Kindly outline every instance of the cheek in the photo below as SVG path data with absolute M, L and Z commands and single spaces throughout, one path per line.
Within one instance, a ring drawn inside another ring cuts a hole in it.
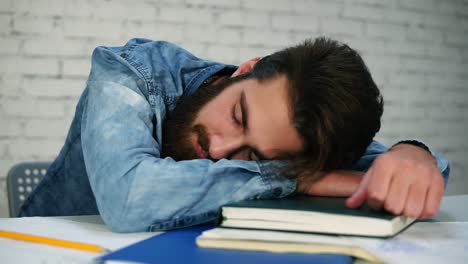
M 230 108 L 225 105 L 221 104 L 208 104 L 205 108 L 201 110 L 196 122 L 196 124 L 200 124 L 204 126 L 210 132 L 215 133 L 220 131 L 222 127 L 225 127 L 228 123 L 230 119 L 230 112 L 231 112 Z

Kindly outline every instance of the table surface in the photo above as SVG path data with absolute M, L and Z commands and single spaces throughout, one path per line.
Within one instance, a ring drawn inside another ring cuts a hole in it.
M 104 224 L 99 216 L 44 217 L 18 218 L 0 218 L 0 229 L 39 235 L 89 243 L 93 242 L 109 249 L 114 250 L 134 243 L 160 233 L 143 233 L 121 234 L 111 232 Z M 90 263 L 100 254 L 67 249 L 0 238 L 0 257 L 4 263 Z M 456 196 L 447 196 L 443 199 L 439 213 L 430 221 L 451 222 L 468 222 L 468 210 L 465 209 L 468 202 L 468 195 L 458 195 Z M 22 255 L 17 253 L 22 251 Z
M 468 222 L 468 210 L 466 209 L 468 204 L 468 194 L 464 195 L 446 196 L 443 198 L 440 211 L 432 220 L 443 222 Z

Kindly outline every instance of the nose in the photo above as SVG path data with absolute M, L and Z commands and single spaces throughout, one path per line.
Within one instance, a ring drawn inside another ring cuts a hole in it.
M 230 158 L 227 156 L 229 156 L 244 145 L 244 141 L 243 137 L 235 135 L 227 136 L 213 135 L 210 139 L 209 155 L 214 159 Z

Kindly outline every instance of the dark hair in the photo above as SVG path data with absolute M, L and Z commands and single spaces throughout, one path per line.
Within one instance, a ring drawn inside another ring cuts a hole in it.
M 310 172 L 323 171 L 348 168 L 362 156 L 381 126 L 380 120 L 383 112 L 383 99 L 367 67 L 359 54 L 347 45 L 324 37 L 313 40 L 307 40 L 296 46 L 290 47 L 263 58 L 255 66 L 250 75 L 260 81 L 270 79 L 284 73 L 288 78 L 291 109 L 293 122 L 303 140 L 304 146 L 302 153 L 297 157 L 291 157 L 292 163 L 297 175 L 311 175 Z

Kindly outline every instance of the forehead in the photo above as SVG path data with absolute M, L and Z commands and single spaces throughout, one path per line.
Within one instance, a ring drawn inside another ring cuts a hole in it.
M 268 157 L 274 157 L 286 155 L 293 155 L 299 153 L 302 149 L 302 142 L 296 128 L 293 125 L 292 119 L 293 115 L 288 92 L 288 80 L 283 74 L 278 77 L 260 82 L 256 80 L 249 80 L 253 82 L 246 86 L 244 90 L 246 102 L 248 105 L 249 127 L 249 136 L 254 146 Z

